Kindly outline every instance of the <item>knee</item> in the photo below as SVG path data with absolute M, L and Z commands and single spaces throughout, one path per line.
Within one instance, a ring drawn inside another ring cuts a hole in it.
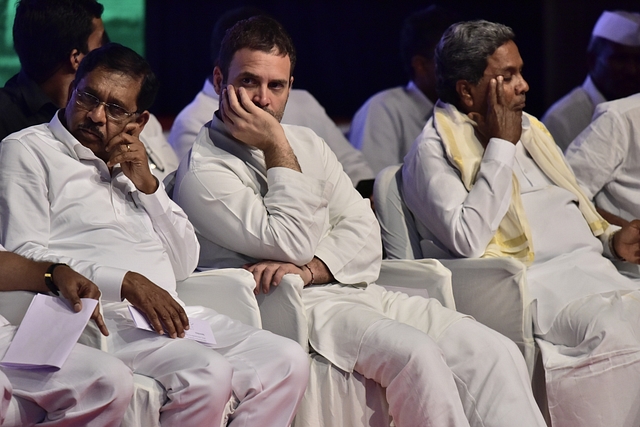
M 134 391 L 133 374 L 129 367 L 119 360 L 114 358 L 108 366 L 104 367 L 106 375 L 101 379 L 102 383 L 109 383 L 105 386 L 110 390 L 110 394 L 113 398 L 112 405 L 126 408 L 131 400 Z
M 182 384 L 188 392 L 190 398 L 197 400 L 202 399 L 209 402 L 215 407 L 224 407 L 227 403 L 232 393 L 232 384 L 233 368 L 227 360 L 218 354 L 211 350 L 207 349 L 206 353 L 201 355 L 191 368 L 182 370 L 176 373 L 178 382 Z
M 280 366 L 280 371 L 282 374 L 282 382 L 287 383 L 294 389 L 304 391 L 308 383 L 310 368 L 309 355 L 304 351 L 300 345 L 293 341 L 285 338 L 281 338 L 277 344 L 278 352 L 275 359 Z

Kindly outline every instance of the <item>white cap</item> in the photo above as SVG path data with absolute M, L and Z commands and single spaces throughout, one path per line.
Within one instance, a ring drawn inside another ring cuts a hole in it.
M 623 11 L 616 11 L 614 12 L 604 11 L 595 25 L 591 36 L 596 36 L 627 46 L 640 46 L 640 14 Z

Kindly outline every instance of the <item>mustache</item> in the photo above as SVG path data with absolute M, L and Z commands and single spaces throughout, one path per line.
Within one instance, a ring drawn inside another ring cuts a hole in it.
M 86 122 L 79 125 L 78 124 L 78 129 L 81 130 L 85 130 L 95 134 L 101 138 L 102 139 L 104 139 L 104 135 L 98 127 L 98 126 L 92 123 L 91 123 Z

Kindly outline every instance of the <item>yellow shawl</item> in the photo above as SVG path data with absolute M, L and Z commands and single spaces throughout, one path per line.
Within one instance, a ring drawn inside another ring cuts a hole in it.
M 578 206 L 595 236 L 602 234 L 609 225 L 597 212 L 594 206 L 585 195 L 577 183 L 574 175 L 565 162 L 548 130 L 533 116 L 523 113 L 531 125 L 523 128 L 521 143 L 546 176 L 557 185 L 573 193 L 578 198 Z M 434 124 L 442 140 L 447 157 L 460 172 L 464 186 L 469 191 L 474 185 L 483 155 L 484 149 L 475 134 L 475 122 L 452 105 L 438 101 L 434 109 Z M 534 252 L 529 225 L 523 208 L 518 181 L 514 173 L 512 179 L 513 183 L 511 202 L 507 212 L 500 223 L 497 231 L 489 243 L 482 257 L 513 257 L 530 266 L 534 259 Z

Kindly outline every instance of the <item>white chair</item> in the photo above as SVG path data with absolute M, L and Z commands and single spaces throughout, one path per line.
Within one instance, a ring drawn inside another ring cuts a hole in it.
M 526 267 L 518 261 L 508 258 L 486 258 L 482 259 L 439 259 L 452 273 L 453 293 L 458 311 L 471 315 L 478 321 L 510 338 L 518 345 L 524 356 L 530 374 L 532 376 L 536 359 L 536 351 L 533 333 L 533 324 L 530 309 L 530 300 L 526 280 Z M 445 252 L 436 248 L 434 244 L 427 239 L 421 239 L 413 216 L 403 201 L 401 164 L 384 168 L 376 177 L 374 188 L 374 197 L 377 215 L 380 223 L 383 243 L 387 258 L 396 259 L 417 259 L 446 256 Z
M 187 279 L 177 284 L 178 296 L 188 305 L 199 305 L 208 307 L 254 327 L 261 328 L 260 312 L 253 291 L 255 284 L 252 274 L 242 269 L 224 269 L 213 271 L 195 273 Z M 125 414 L 122 426 L 133 427 L 159 427 L 159 410 L 166 400 L 164 388 L 153 379 L 139 374 L 134 374 L 134 394 L 130 405 Z M 0 303 L 0 313 L 12 324 L 19 325 L 23 318 L 34 294 L 26 291 L 1 292 Z M 4 425 L 31 426 L 44 418 L 44 411 L 32 403 L 14 399 L 11 404 L 7 418 Z M 79 341 L 99 349 L 103 338 L 91 321 Z M 227 416 L 237 405 L 237 400 L 233 397 L 228 403 Z M 222 425 L 227 425 L 224 419 Z
M 357 373 L 348 373 L 340 370 L 320 355 L 311 351 L 311 373 L 308 387 L 293 424 L 294 427 L 349 426 L 388 427 L 393 424 L 389 414 L 384 389 L 374 382 Z M 413 295 L 429 296 L 437 299 L 445 306 L 455 310 L 450 272 L 436 260 L 384 260 L 377 283 L 392 291 L 400 291 Z M 309 351 L 306 311 L 301 296 L 303 280 L 298 275 L 286 275 L 279 285 L 271 290 L 267 295 L 259 294 L 257 298 L 264 329 L 292 339 Z

